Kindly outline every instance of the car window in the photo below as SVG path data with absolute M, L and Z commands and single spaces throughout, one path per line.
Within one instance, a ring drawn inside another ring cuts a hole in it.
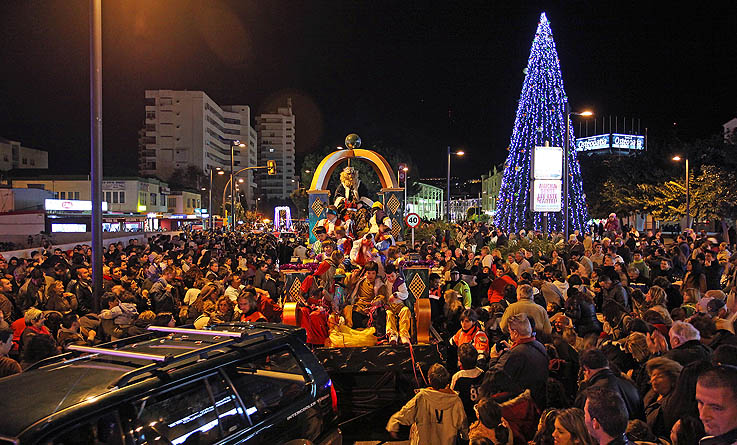
M 219 374 L 211 376 L 161 393 L 138 402 L 134 408 L 136 413 L 133 423 L 134 438 L 137 444 L 149 444 L 170 443 L 174 445 L 183 444 L 211 444 L 246 426 L 243 410 L 237 405 L 235 396 Z
M 307 380 L 305 376 L 305 372 L 290 349 L 285 348 L 262 355 L 253 357 L 237 363 L 226 368 L 226 372 L 240 396 L 246 408 L 245 415 L 254 425 L 280 409 L 290 405 L 308 392 Z
M 123 445 L 124 443 L 119 417 L 117 411 L 113 411 L 87 419 L 77 423 L 72 427 L 54 434 L 52 438 L 40 442 L 45 445 L 66 445 L 89 444 Z

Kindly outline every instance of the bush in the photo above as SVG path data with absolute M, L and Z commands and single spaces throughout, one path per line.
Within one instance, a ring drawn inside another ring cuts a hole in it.
M 513 254 L 522 249 L 533 252 L 533 258 L 537 260 L 541 256 L 549 257 L 554 249 L 555 250 L 562 254 L 563 246 L 562 241 L 556 244 L 550 240 L 538 239 L 536 238 L 531 240 L 526 237 L 522 237 L 524 238 L 511 240 L 504 246 L 499 247 L 500 250 L 504 259 L 510 254 Z M 496 243 L 490 243 L 489 248 L 493 250 L 497 248 Z

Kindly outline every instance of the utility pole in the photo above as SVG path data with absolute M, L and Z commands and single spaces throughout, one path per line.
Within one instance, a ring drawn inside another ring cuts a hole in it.
M 100 309 L 100 297 L 102 290 L 103 276 L 102 272 L 103 256 L 102 203 L 102 177 L 103 173 L 102 150 L 102 54 L 101 31 L 101 0 L 90 0 L 90 100 L 91 162 L 91 197 L 92 202 L 91 221 L 92 243 L 93 310 L 97 313 Z

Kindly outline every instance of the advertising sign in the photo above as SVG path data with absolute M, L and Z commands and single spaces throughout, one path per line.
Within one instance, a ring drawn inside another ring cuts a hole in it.
M 644 136 L 631 135 L 619 134 L 612 134 L 611 143 L 612 141 L 612 148 L 635 150 L 644 150 Z
M 84 200 L 67 200 L 49 199 L 45 199 L 45 210 L 50 211 L 86 211 L 91 212 L 92 208 L 92 202 Z M 108 202 L 102 202 L 102 211 L 108 211 Z
M 582 138 L 578 138 L 576 142 L 576 150 L 580 152 L 608 149 L 610 148 L 610 137 L 609 133 L 604 135 L 600 135 Z
M 560 212 L 562 207 L 562 180 L 533 180 L 532 197 L 532 212 Z
M 579 152 L 588 152 L 592 151 L 616 149 L 621 150 L 644 150 L 645 146 L 645 137 L 638 135 L 632 135 L 612 133 L 613 134 L 607 134 L 581 138 L 576 139 L 576 150 Z
M 545 147 L 537 146 L 534 148 L 533 159 L 533 175 L 534 179 L 559 180 L 562 178 L 563 164 L 563 151 L 561 147 Z

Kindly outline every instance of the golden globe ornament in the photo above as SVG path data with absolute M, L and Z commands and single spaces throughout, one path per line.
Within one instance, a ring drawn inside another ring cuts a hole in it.
M 360 136 L 354 133 L 348 135 L 345 139 L 345 144 L 346 148 L 351 149 L 358 149 L 361 145 L 361 140 Z

